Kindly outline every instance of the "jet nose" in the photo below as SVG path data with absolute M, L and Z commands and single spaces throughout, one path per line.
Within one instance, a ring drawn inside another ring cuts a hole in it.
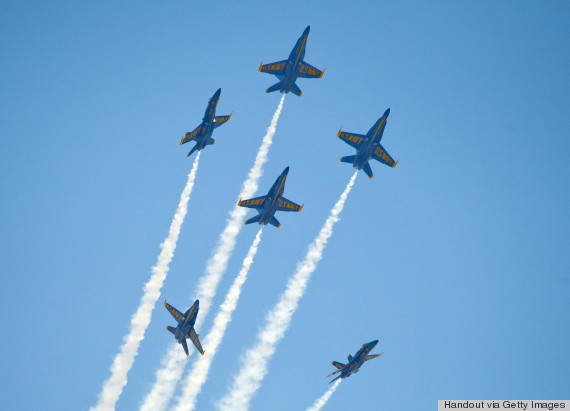
M 378 340 L 375 340 L 373 341 L 369 344 L 373 344 L 373 346 L 376 346 L 378 342 Z
M 289 170 L 289 166 L 287 166 L 284 171 L 283 174 L 286 174 L 284 175 L 288 174 Z
M 215 96 L 219 96 L 221 93 L 221 88 L 217 88 L 219 89 L 215 92 Z
M 385 111 L 384 115 L 387 116 L 390 114 L 390 108 L 389 108 Z
M 305 35 L 309 34 L 310 30 L 310 24 L 305 30 L 303 34 Z

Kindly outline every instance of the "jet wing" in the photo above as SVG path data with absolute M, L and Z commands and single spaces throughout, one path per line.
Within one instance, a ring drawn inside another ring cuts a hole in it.
M 240 200 L 238 203 L 239 206 L 243 207 L 259 209 L 264 208 L 267 197 L 266 196 L 262 196 L 262 197 L 253 198 L 248 200 Z
M 372 158 L 393 168 L 396 166 L 397 161 L 393 161 L 395 160 L 387 153 L 382 145 L 378 144 L 378 146 L 374 151 L 372 154 Z
M 342 132 L 342 129 L 338 132 L 337 136 L 342 140 L 353 147 L 358 150 L 363 141 L 365 137 L 365 136 L 357 134 Z
M 289 211 L 300 212 L 303 207 L 296 204 L 282 197 L 278 199 L 277 204 L 276 210 L 283 211 Z
M 181 139 L 180 144 L 181 145 L 189 141 L 193 140 L 200 131 L 202 126 L 202 124 L 201 123 L 198 127 L 191 132 L 186 133 L 186 135 Z
M 285 61 L 281 61 L 268 64 L 264 65 L 261 62 L 259 69 L 260 72 L 263 72 L 276 75 L 284 75 L 286 66 L 288 61 L 284 60 Z
M 164 304 L 166 308 L 170 313 L 177 321 L 177 322 L 181 322 L 185 320 L 185 318 L 183 314 L 175 308 L 173 307 L 165 301 Z
M 198 350 L 201 354 L 202 356 L 205 353 L 200 343 L 199 338 L 198 340 L 199 335 L 197 335 L 194 328 L 192 327 L 189 332 L 188 335 L 188 336 Z
M 231 114 L 227 116 L 218 116 L 214 117 L 214 128 L 216 128 L 220 126 L 226 122 L 230 119 L 232 114 Z
M 307 63 L 303 61 L 302 61 L 299 66 L 299 70 L 298 77 L 303 78 L 321 78 L 323 75 L 325 70 L 321 71 Z
M 381 356 L 383 353 L 380 354 L 370 355 L 365 356 L 365 361 L 367 361 Z

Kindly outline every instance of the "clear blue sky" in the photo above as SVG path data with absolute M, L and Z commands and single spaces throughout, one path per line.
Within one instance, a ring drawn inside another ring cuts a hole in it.
M 194 191 L 162 297 L 185 311 L 254 158 L 281 95 L 263 93 L 276 79 L 256 71 L 260 63 L 285 59 L 306 26 L 311 25 L 305 61 L 327 71 L 321 80 L 299 80 L 302 98 L 288 94 L 259 190 L 263 195 L 286 165 L 291 167 L 284 195 L 306 206 L 300 214 L 281 214 L 281 228 L 267 227 L 234 316 L 198 402 L 199 409 L 208 409 L 225 393 L 245 348 L 250 346 L 267 310 L 273 305 L 352 174 L 352 167 L 337 160 L 355 151 L 335 137 L 338 129 L 364 134 L 388 106 L 392 109 L 382 143 L 399 164 L 394 170 L 373 162 L 374 180 L 360 174 L 321 262 L 251 407 L 256 410 L 305 409 L 328 388 L 324 376 L 332 371 L 331 360 L 343 361 L 365 341 L 381 340 L 374 352 L 387 352 L 340 385 L 325 409 L 398 410 L 434 409 L 437 399 L 495 398 L 562 399 L 570 397 L 569 165 L 570 137 L 570 3 L 562 1 L 444 2 L 220 2 L 204 5 L 193 2 L 3 2 L 0 14 L 0 152 L 1 301 L 0 388 L 3 409 L 85 409 L 94 404 L 158 255 L 192 163 L 178 140 L 198 125 L 209 97 L 221 86 L 218 114 L 234 113 L 230 123 L 215 131 L 216 144 L 203 152 Z M 154 380 L 154 372 L 172 337 L 164 328 L 174 320 L 158 304 L 117 409 L 135 409 Z M 258 228 L 250 226 L 243 229 L 202 334 L 207 330 Z

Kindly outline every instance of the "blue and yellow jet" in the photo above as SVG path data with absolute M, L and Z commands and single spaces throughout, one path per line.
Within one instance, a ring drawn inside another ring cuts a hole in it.
M 382 145 L 380 144 L 390 111 L 389 107 L 383 115 L 372 127 L 366 135 L 362 135 L 344 132 L 340 129 L 337 136 L 342 140 L 356 149 L 357 151 L 356 155 L 341 157 L 339 161 L 347 163 L 352 163 L 354 168 L 359 170 L 363 169 L 366 174 L 371 178 L 374 176 L 368 161 L 372 158 L 393 168 L 395 167 L 398 161 L 394 161 L 392 157 L 388 154 Z
M 303 61 L 305 53 L 307 39 L 310 30 L 310 26 L 307 27 L 291 52 L 289 58 L 285 60 L 263 65 L 263 61 L 260 65 L 259 71 L 275 75 L 279 80 L 279 82 L 265 90 L 267 94 L 278 90 L 282 93 L 286 93 L 291 92 L 297 96 L 301 96 L 302 92 L 295 82 L 299 78 L 321 78 L 325 70 L 321 71 Z
M 346 365 L 332 360 L 332 364 L 338 369 L 324 378 L 329 377 L 340 372 L 341 375 L 330 381 L 329 384 L 333 382 L 339 378 L 346 378 L 353 374 L 358 372 L 363 363 L 374 358 L 379 357 L 384 353 L 372 355 L 368 355 L 371 350 L 378 344 L 378 339 L 368 343 L 364 343 L 355 355 L 354 358 L 350 353 L 347 357 L 349 362 Z
M 284 191 L 285 181 L 290 168 L 288 166 L 277 179 L 266 196 L 259 197 L 246 200 L 239 200 L 238 205 L 242 207 L 253 208 L 258 211 L 258 215 L 245 221 L 245 224 L 257 223 L 265 225 L 270 224 L 276 227 L 280 227 L 280 224 L 274 215 L 276 211 L 289 211 L 298 212 L 302 210 L 303 206 L 300 206 L 286 199 L 282 196 Z
M 221 92 L 221 88 L 219 88 L 209 101 L 201 124 L 191 132 L 187 132 L 180 142 L 180 145 L 184 144 L 190 141 L 194 141 L 197 143 L 187 155 L 188 158 L 195 150 L 202 150 L 205 146 L 214 144 L 215 140 L 211 138 L 214 129 L 220 126 L 229 120 L 232 114 L 225 116 L 215 116 L 216 109 Z
M 188 309 L 184 315 L 175 308 L 168 304 L 165 299 L 165 307 L 176 320 L 178 324 L 177 327 L 166 326 L 167 330 L 174 334 L 175 339 L 180 345 L 181 343 L 187 356 L 189 355 L 188 347 L 185 339 L 189 337 L 195 346 L 202 355 L 205 353 L 198 338 L 199 336 L 195 331 L 194 326 L 199 309 L 199 300 L 196 300 L 190 309 Z

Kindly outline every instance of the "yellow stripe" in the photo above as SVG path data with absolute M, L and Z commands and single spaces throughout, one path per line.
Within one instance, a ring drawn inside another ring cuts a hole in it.
M 375 132 L 372 139 L 370 141 L 368 147 L 370 146 L 375 139 L 377 135 L 379 129 L 382 125 L 384 122 L 386 118 L 384 117 L 383 116 L 382 120 L 375 131 Z
M 302 44 L 297 55 L 297 57 L 294 65 L 295 67 L 297 63 L 300 56 L 302 50 L 304 46 L 307 36 L 305 36 L 303 40 Z

